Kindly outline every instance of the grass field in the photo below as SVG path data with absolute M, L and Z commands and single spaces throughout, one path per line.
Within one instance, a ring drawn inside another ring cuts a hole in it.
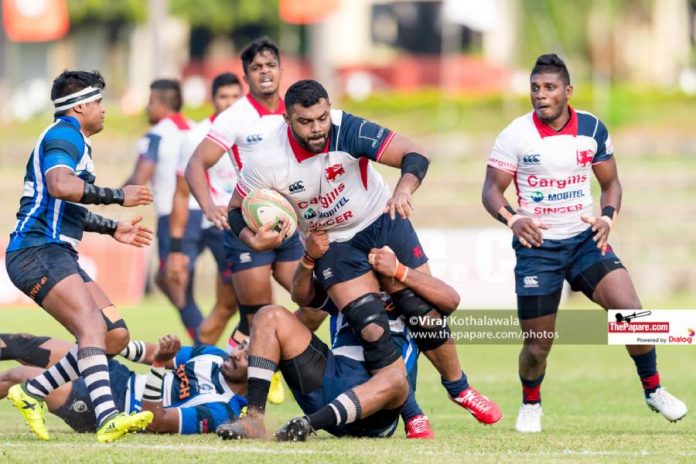
M 223 442 L 212 436 L 185 437 L 144 435 L 130 436 L 112 445 L 98 445 L 94 436 L 73 433 L 55 416 L 49 416 L 48 423 L 53 438 L 51 442 L 40 442 L 32 436 L 8 401 L 0 401 L 0 462 L 22 463 L 123 462 L 271 462 L 275 463 L 316 462 L 388 463 L 405 462 L 510 462 L 514 463 L 575 462 L 692 462 L 696 456 L 696 422 L 688 416 L 676 425 L 651 412 L 645 405 L 633 365 L 621 346 L 556 346 L 551 356 L 543 391 L 545 414 L 543 421 L 544 431 L 538 435 L 520 435 L 513 430 L 520 394 L 516 371 L 517 346 L 468 345 L 459 347 L 460 358 L 473 386 L 499 402 L 504 414 L 503 421 L 491 427 L 480 426 L 467 412 L 448 401 L 433 369 L 424 361 L 420 364 L 418 400 L 430 418 L 437 440 L 416 442 L 405 440 L 401 425 L 394 438 L 381 440 L 334 439 L 323 432 L 306 443 L 284 444 L 263 441 L 247 442 Z M 659 350 L 658 361 L 664 384 L 693 408 L 696 403 L 696 374 L 693 347 L 664 347 Z M 166 330 L 184 336 L 173 312 L 160 297 L 149 297 L 140 307 L 123 309 L 134 339 L 154 340 Z M 0 314 L 0 330 L 7 332 L 32 330 L 37 333 L 65 337 L 67 332 L 39 309 L 5 309 Z M 291 399 L 280 406 L 270 406 L 267 427 L 270 431 L 300 411 Z M 13 363 L 0 361 L 0 370 L 12 367 Z

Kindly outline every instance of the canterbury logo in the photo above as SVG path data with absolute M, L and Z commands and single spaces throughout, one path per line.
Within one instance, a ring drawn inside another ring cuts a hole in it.
M 531 154 L 523 156 L 523 163 L 528 164 L 539 164 L 540 162 L 540 154 Z
M 297 193 L 301 192 L 305 190 L 305 188 L 303 184 L 303 181 L 298 181 L 296 182 L 295 182 L 289 186 L 289 192 L 292 193 Z
M 246 142 L 250 144 L 261 142 L 263 139 L 262 135 L 260 134 L 253 134 L 246 137 Z

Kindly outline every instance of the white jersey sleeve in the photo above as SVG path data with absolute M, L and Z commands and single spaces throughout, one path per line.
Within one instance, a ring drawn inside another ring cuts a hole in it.
M 513 174 L 517 171 L 518 161 L 518 155 L 515 140 L 511 133 L 512 132 L 509 126 L 500 133 L 496 139 L 493 149 L 489 157 L 488 166 L 490 166 L 507 172 Z

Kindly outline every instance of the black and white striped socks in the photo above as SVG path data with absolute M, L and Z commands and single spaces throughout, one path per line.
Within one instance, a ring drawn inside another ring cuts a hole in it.
M 108 363 L 105 350 L 101 348 L 93 347 L 85 347 L 79 349 L 77 353 L 77 364 L 79 368 L 80 374 L 83 378 L 88 389 L 91 400 L 94 408 L 98 426 L 111 416 L 119 413 L 115 405 L 112 394 L 108 368 Z
M 146 346 L 145 342 L 139 341 L 129 341 L 128 345 L 120 352 L 120 355 L 132 361 L 140 363 L 145 358 L 146 352 Z
M 310 423 L 315 430 L 324 429 L 330 427 L 348 424 L 356 421 L 361 418 L 362 412 L 359 399 L 352 388 L 340 395 L 330 403 L 307 417 Z
M 260 412 L 264 412 L 265 408 L 271 381 L 272 378 L 277 369 L 277 364 L 271 360 L 258 356 L 249 355 L 248 360 L 248 390 L 247 399 L 249 408 L 258 410 Z
M 50 392 L 67 383 L 79 377 L 79 371 L 77 358 L 78 350 L 77 344 L 70 348 L 67 354 L 56 363 L 41 374 L 26 382 L 26 391 L 30 394 L 39 398 L 45 398 Z

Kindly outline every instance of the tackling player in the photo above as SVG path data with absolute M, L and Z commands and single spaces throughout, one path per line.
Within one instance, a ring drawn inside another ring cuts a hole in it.
M 20 412 L 33 432 L 44 441 L 49 439 L 44 416 L 46 395 L 81 375 L 95 407 L 98 442 L 103 443 L 116 441 L 125 434 L 145 427 L 153 419 L 150 413 L 142 413 L 131 416 L 120 412 L 114 402 L 108 374 L 107 354 L 116 354 L 128 343 L 129 335 L 126 325 L 118 311 L 101 289 L 78 264 L 77 247 L 85 231 L 111 235 L 117 241 L 139 247 L 150 245 L 153 231 L 139 225 L 141 217 L 119 222 L 92 213 L 80 204 L 119 204 L 126 207 L 151 204 L 153 197 L 149 189 L 141 185 L 127 185 L 120 189 L 95 186 L 95 170 L 89 137 L 103 130 L 105 113 L 101 102 L 105 82 L 98 72 L 66 71 L 54 80 L 50 94 L 55 108 L 55 120 L 39 137 L 28 160 L 15 230 L 11 234 L 5 261 L 8 275 L 15 286 L 32 299 L 75 336 L 77 342 L 57 364 L 20 385 L 16 385 L 9 390 L 8 398 Z
M 512 244 L 517 260 L 515 270 L 518 313 L 522 332 L 553 333 L 564 279 L 569 282 L 573 290 L 581 292 L 604 309 L 639 309 L 641 305 L 628 272 L 608 244 L 608 237 L 620 211 L 622 191 L 610 137 L 604 124 L 595 115 L 572 108 L 568 103 L 573 91 L 566 65 L 557 55 L 551 54 L 538 57 L 530 77 L 530 94 L 533 111 L 514 120 L 497 138 L 489 160 L 483 190 L 483 203 L 489 213 L 512 229 L 514 235 Z M 542 411 L 540 391 L 553 338 L 525 338 L 519 358 L 519 372 L 524 400 L 515 423 L 518 432 L 540 432 Z M 671 421 L 677 421 L 687 413 L 686 405 L 662 388 L 657 368 L 655 346 L 629 345 L 627 349 L 636 366 L 642 384 L 647 405 Z M 601 190 L 599 217 L 594 213 L 591 186 L 592 173 L 598 179 Z M 514 179 L 517 192 L 518 210 L 512 209 L 503 194 Z

